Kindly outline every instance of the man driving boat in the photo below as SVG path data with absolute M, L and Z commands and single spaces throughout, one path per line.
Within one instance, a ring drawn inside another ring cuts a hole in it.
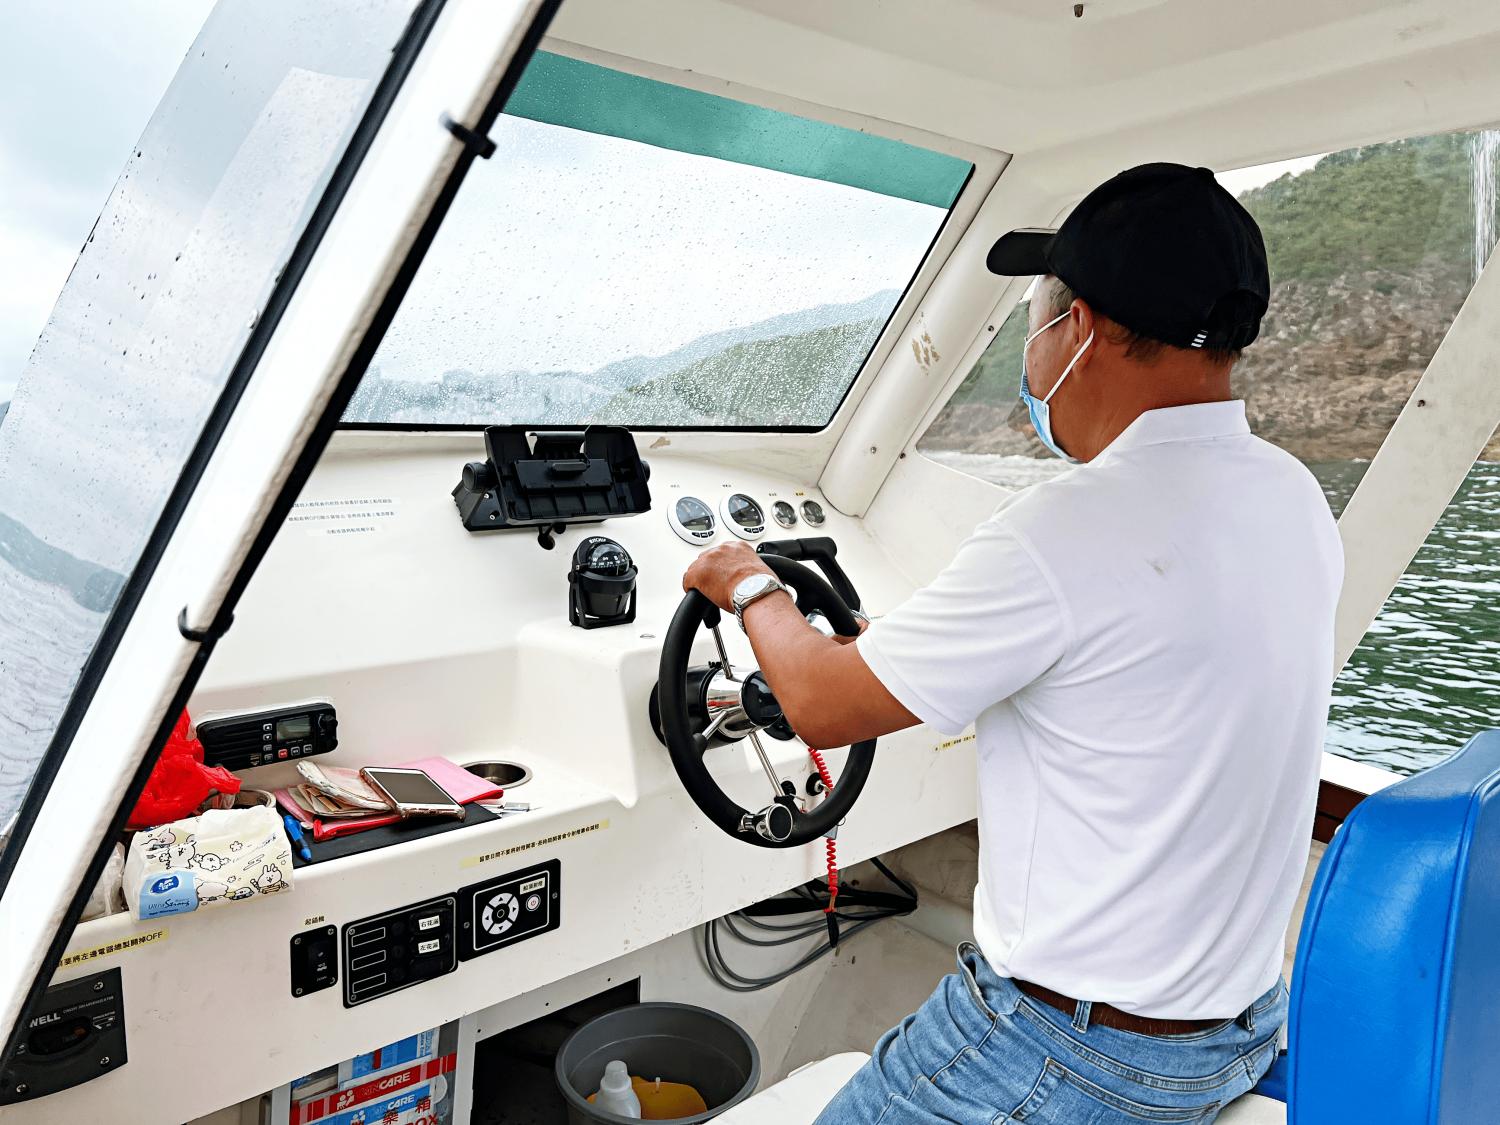
M 1014 230 L 989 251 L 989 270 L 1005 276 L 1038 276 L 1023 355 L 1020 390 L 1042 443 L 1077 467 L 1006 499 L 933 582 L 846 645 L 815 632 L 752 549 L 738 543 L 701 554 L 683 579 L 724 609 L 738 611 L 762 670 L 794 729 L 813 747 L 843 746 L 922 723 L 949 734 L 974 725 L 978 747 L 980 860 L 972 942 L 926 1003 L 881 1038 L 868 1062 L 826 1108 L 819 1122 L 1069 1122 L 1205 1121 L 1253 1086 L 1272 1062 L 1286 1011 L 1283 942 L 1307 859 L 1334 662 L 1334 615 L 1343 573 L 1341 541 L 1317 481 L 1296 459 L 1252 435 L 1229 378 L 1240 351 L 1256 338 L 1270 297 L 1265 248 L 1255 221 L 1206 169 L 1155 163 L 1125 171 L 1089 193 L 1057 231 Z

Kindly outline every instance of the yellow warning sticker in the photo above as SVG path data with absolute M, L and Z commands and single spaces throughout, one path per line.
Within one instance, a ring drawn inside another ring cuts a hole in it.
M 169 931 L 164 927 L 91 948 L 67 953 L 59 963 L 59 968 L 66 968 L 108 957 L 114 954 L 165 941 Z
M 965 743 L 973 741 L 976 737 L 974 733 L 969 733 L 958 737 L 943 741 L 937 744 L 934 749 L 937 751 L 943 751 Z
M 537 848 L 561 842 L 607 829 L 610 822 L 606 819 L 592 824 L 555 834 L 526 843 L 507 847 L 479 855 L 466 858 L 461 861 L 461 868 L 468 868 Z

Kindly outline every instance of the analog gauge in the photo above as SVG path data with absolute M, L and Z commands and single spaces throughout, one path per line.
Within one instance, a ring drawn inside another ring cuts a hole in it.
M 673 530 L 681 539 L 695 546 L 702 546 L 714 539 L 716 520 L 713 511 L 704 501 L 692 496 L 685 496 L 676 500 L 668 510 L 669 523 Z
M 743 493 L 732 493 L 724 498 L 721 504 L 721 514 L 724 524 L 734 535 L 747 540 L 759 539 L 765 532 L 765 515 L 759 504 Z
M 809 499 L 803 501 L 801 505 L 801 515 L 803 520 L 812 527 L 820 527 L 824 524 L 826 519 L 823 507 L 817 501 Z
M 792 528 L 797 522 L 796 512 L 792 504 L 783 500 L 778 500 L 773 503 L 773 517 L 779 526 L 786 528 Z

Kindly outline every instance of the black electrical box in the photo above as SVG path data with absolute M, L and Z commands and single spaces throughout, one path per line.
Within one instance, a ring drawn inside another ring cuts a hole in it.
M 539 531 L 544 545 L 551 547 L 546 535 L 569 524 L 591 522 L 650 511 L 649 466 L 641 459 L 628 429 L 595 425 L 580 431 L 531 431 L 521 426 L 494 426 L 484 430 L 487 461 L 468 463 L 452 493 L 465 528 L 472 532 L 526 528 Z
M 29 1016 L 15 1052 L 0 1069 L 0 1105 L 16 1103 L 71 1088 L 127 1064 L 124 1009 L 120 970 L 116 968 L 49 987 Z

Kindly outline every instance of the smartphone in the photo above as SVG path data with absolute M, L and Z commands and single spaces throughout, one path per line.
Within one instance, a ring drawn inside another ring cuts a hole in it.
M 358 770 L 362 779 L 390 802 L 397 814 L 403 818 L 414 816 L 444 816 L 463 819 L 465 815 L 464 807 L 456 801 L 423 770 L 403 768 L 366 767 Z

